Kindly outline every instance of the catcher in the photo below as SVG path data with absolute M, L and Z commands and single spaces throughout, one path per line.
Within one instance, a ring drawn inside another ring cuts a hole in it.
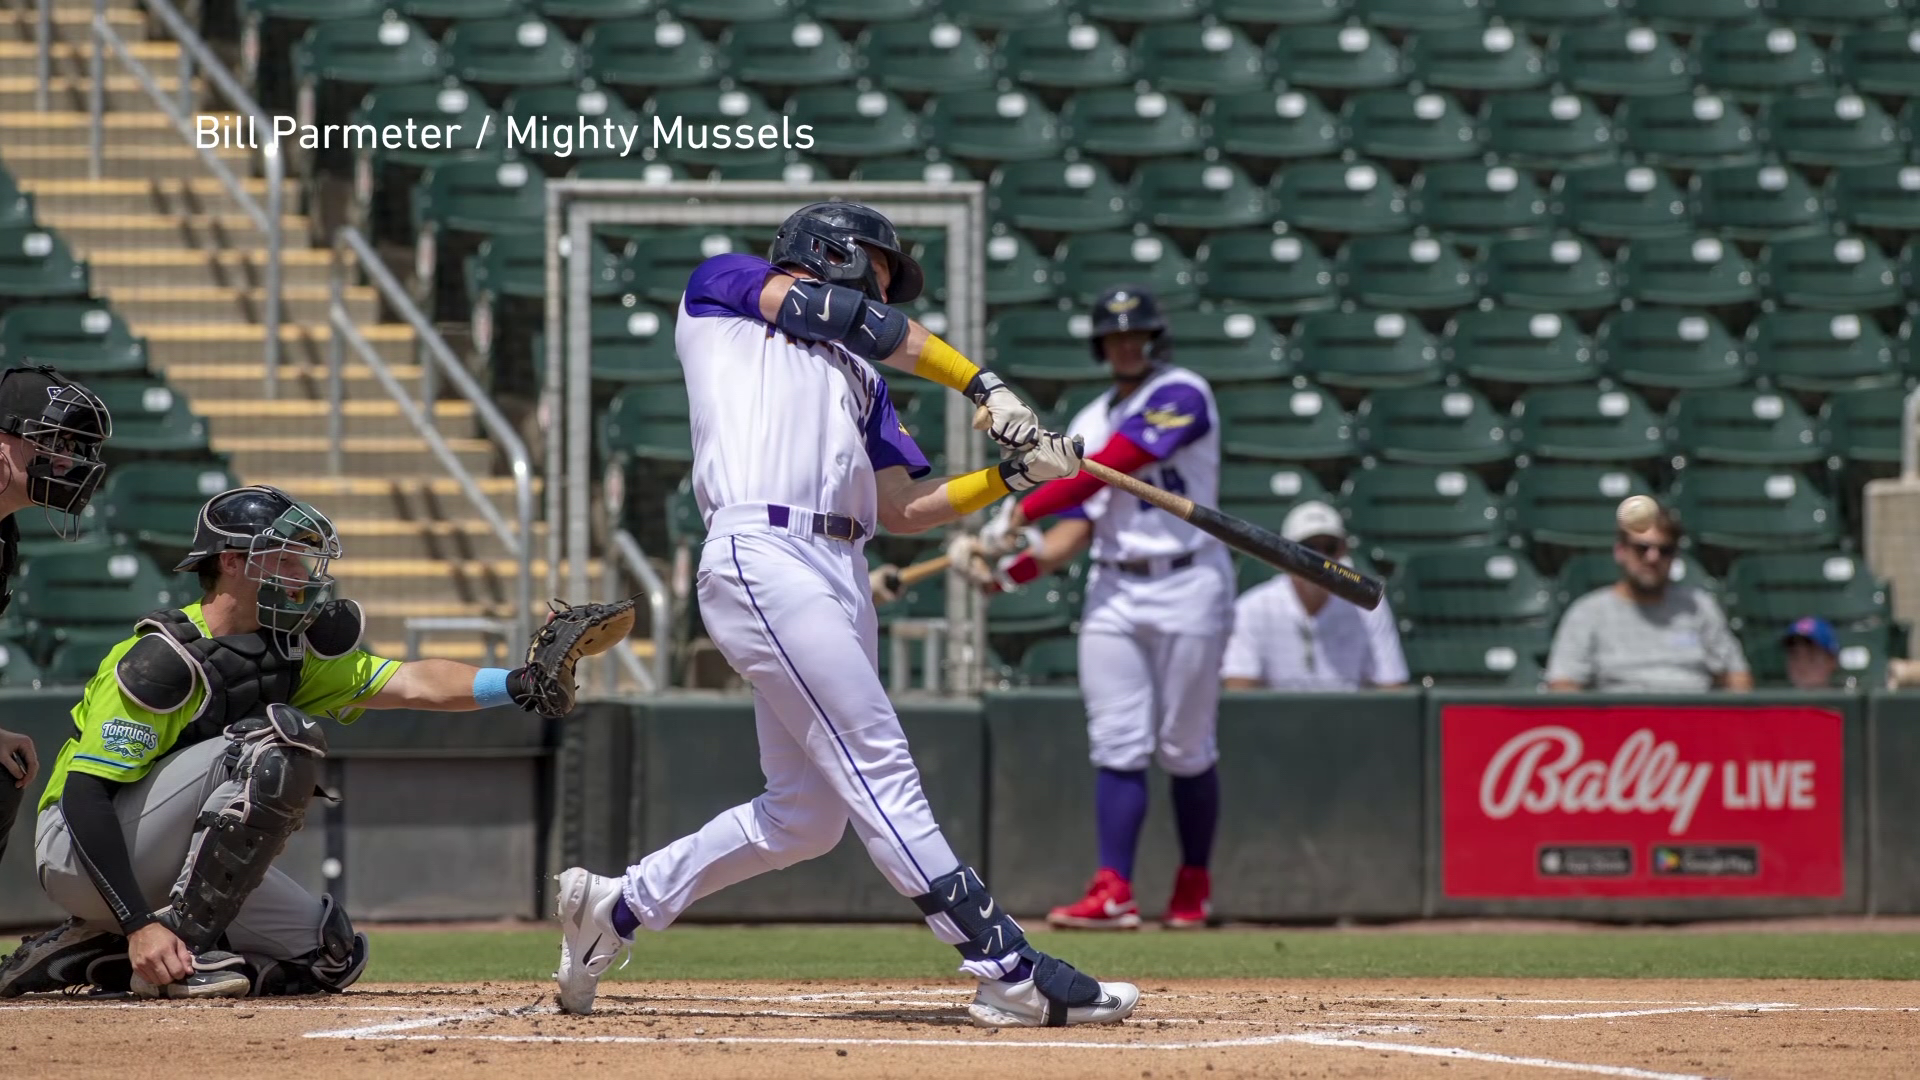
M 201 508 L 192 550 L 176 569 L 197 571 L 205 595 L 197 604 L 151 613 L 103 661 L 73 713 L 77 731 L 57 755 L 39 809 L 35 847 L 41 888 L 72 917 L 56 929 L 28 939 L 0 967 L 0 998 L 84 986 L 171 998 L 342 992 L 359 977 L 368 959 L 367 940 L 330 896 L 316 897 L 271 864 L 303 821 L 328 749 L 322 718 L 351 723 L 364 709 L 474 710 L 511 703 L 551 718 L 572 708 L 576 659 L 609 648 L 632 629 L 633 603 L 559 609 L 535 637 L 527 665 L 507 671 L 436 658 L 401 664 L 360 649 L 365 616 L 356 601 L 335 597 L 329 565 L 343 554 L 337 532 L 324 514 L 272 487 L 247 486 L 220 493 Z

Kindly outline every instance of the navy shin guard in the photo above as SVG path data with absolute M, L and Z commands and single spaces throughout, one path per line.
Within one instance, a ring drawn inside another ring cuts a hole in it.
M 1065 1026 L 1069 1008 L 1092 1005 L 1103 997 L 1099 982 L 1061 960 L 1038 951 L 1027 940 L 1019 924 L 999 906 L 976 871 L 965 865 L 931 882 L 931 891 L 913 899 L 924 915 L 945 914 L 969 940 L 957 947 L 967 960 L 1000 961 L 1012 953 L 1032 963 L 1034 984 L 1048 1001 L 1047 1026 Z

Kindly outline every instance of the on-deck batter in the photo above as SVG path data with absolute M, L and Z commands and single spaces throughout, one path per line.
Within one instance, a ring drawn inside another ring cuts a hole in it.
M 1146 769 L 1155 760 L 1169 775 L 1183 859 L 1163 922 L 1169 928 L 1202 927 L 1211 918 L 1209 862 L 1219 807 L 1216 732 L 1220 663 L 1233 623 L 1232 555 L 1219 541 L 1180 519 L 1083 475 L 1044 486 L 1016 504 L 1009 502 L 977 539 L 958 538 L 952 553 L 989 588 L 1013 587 L 1064 566 L 1090 545 L 1092 557 L 1078 646 L 1096 787 L 1100 866 L 1084 897 L 1049 914 L 1055 926 L 1132 929 L 1141 923 L 1131 884 L 1136 848 L 1147 810 Z M 1068 431 L 1100 449 L 1089 458 L 1209 506 L 1217 504 L 1220 458 L 1218 411 L 1206 379 L 1171 364 L 1167 326 L 1150 291 L 1124 285 L 1105 292 L 1094 305 L 1093 359 L 1108 362 L 1115 384 L 1074 416 Z M 1025 525 L 1056 514 L 1065 520 L 1035 538 Z M 997 569 L 983 561 L 1017 545 L 1025 531 L 1030 551 L 1001 557 Z
M 564 929 L 558 982 L 564 1010 L 589 1012 L 599 978 L 641 926 L 662 931 L 696 900 L 735 882 L 827 853 L 851 824 L 888 882 L 918 905 L 938 938 L 960 949 L 963 969 L 981 980 L 969 1014 L 981 1025 L 1056 1025 L 1122 1021 L 1139 1001 L 1137 987 L 1097 981 L 1034 949 L 973 870 L 958 860 L 931 814 L 902 730 L 877 674 L 877 625 L 862 546 L 879 523 L 900 534 L 924 531 L 979 510 L 1006 494 L 1079 472 L 1079 456 L 1070 439 L 1041 431 L 1032 410 L 1001 384 L 885 301 L 904 303 L 919 295 L 924 277 L 884 215 L 852 203 L 821 203 L 798 210 L 779 230 L 767 260 L 741 254 L 714 257 L 695 270 L 683 297 L 675 333 L 691 409 L 694 491 L 708 528 L 697 579 L 701 613 L 715 645 L 752 687 L 766 791 L 610 879 L 572 868 L 561 876 L 558 906 Z M 991 414 L 990 436 L 1018 453 L 999 465 L 949 479 L 924 479 L 929 464 L 901 424 L 872 361 L 909 371 L 965 393 Z

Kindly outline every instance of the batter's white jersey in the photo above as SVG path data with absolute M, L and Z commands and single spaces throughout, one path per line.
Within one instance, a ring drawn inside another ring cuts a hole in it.
M 1295 581 L 1283 573 L 1249 590 L 1238 599 L 1233 630 L 1222 665 L 1221 677 L 1258 680 L 1265 688 L 1300 691 L 1349 691 L 1368 686 L 1399 685 L 1408 682 L 1408 672 L 1391 609 L 1385 601 L 1371 613 L 1339 598 L 1329 598 L 1319 611 L 1309 614 L 1301 603 Z

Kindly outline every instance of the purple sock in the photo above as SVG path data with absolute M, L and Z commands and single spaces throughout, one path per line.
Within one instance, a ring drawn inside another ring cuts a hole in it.
M 624 938 L 632 938 L 640 925 L 640 920 L 622 896 L 614 905 L 611 920 L 616 932 Z
M 1097 773 L 1096 802 L 1100 863 L 1130 881 L 1133 876 L 1135 853 L 1148 808 L 1147 775 L 1145 771 L 1121 771 L 1103 768 Z
M 1171 793 L 1183 865 L 1204 868 L 1209 864 L 1219 812 L 1220 798 L 1217 768 L 1211 768 L 1195 777 L 1171 777 Z

